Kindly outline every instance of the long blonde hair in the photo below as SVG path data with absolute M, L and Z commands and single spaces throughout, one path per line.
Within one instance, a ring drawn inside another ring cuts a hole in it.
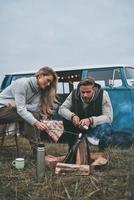
M 49 116 L 52 112 L 52 110 L 55 97 L 56 99 L 57 86 L 58 78 L 56 72 L 51 68 L 47 66 L 45 66 L 40 69 L 39 69 L 35 75 L 38 79 L 38 76 L 43 74 L 44 75 L 49 76 L 47 75 L 51 75 L 53 76 L 53 80 L 52 83 L 43 90 L 42 88 L 41 92 L 41 112 L 42 114 L 48 116 L 49 118 Z

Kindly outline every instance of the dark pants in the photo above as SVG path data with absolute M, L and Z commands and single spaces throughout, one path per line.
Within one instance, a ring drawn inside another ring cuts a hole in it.
M 27 139 L 28 139 L 31 146 L 33 149 L 40 141 L 40 130 L 39 130 L 33 126 L 31 125 L 23 119 L 17 114 L 17 112 L 16 108 L 14 108 L 10 109 L 10 110 L 5 107 L 1 107 L 3 108 L 0 108 L 0 122 L 2 123 L 6 122 L 7 123 L 17 122 L 21 124 L 23 123 L 24 129 L 24 133 Z M 38 121 L 40 118 L 40 114 L 36 112 L 32 113 Z
M 72 122 L 63 118 L 64 132 L 60 138 L 59 137 L 59 142 L 62 143 L 67 143 L 69 147 L 69 149 L 73 146 L 76 141 L 78 137 L 78 134 L 81 132 L 80 129 L 76 128 L 72 123 Z
M 78 128 L 75 127 L 72 123 L 73 122 L 64 119 L 63 121 L 64 127 L 64 134 L 63 134 L 61 139 L 60 140 L 64 142 L 67 142 L 70 148 L 71 148 L 76 141 L 77 141 L 78 135 L 80 133 L 86 134 L 87 138 L 89 137 L 93 137 L 99 139 L 99 148 L 101 149 L 105 149 L 110 144 L 111 140 L 111 132 L 112 134 L 111 125 L 107 123 L 106 123 L 99 125 L 94 128 L 90 128 L 87 130 L 82 130 Z

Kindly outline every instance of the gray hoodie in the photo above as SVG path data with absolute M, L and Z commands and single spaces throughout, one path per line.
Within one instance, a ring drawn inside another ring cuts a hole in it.
M 18 114 L 25 120 L 32 125 L 34 125 L 37 120 L 35 118 L 31 112 L 38 112 L 39 112 L 40 104 L 40 98 L 41 94 L 37 81 L 36 77 L 31 77 L 29 78 L 22 78 L 18 79 L 15 81 L 9 86 L 4 90 L 0 93 L 0 107 L 3 107 L 5 104 L 10 103 L 15 103 L 17 111 Z M 28 111 L 32 111 L 30 112 Z

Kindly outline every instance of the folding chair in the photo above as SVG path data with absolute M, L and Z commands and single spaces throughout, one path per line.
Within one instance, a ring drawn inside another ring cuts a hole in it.
M 15 145 L 4 145 L 5 142 L 5 138 L 9 135 L 7 135 L 8 131 L 7 130 L 7 126 L 10 124 L 7 122 L 1 122 L 0 120 L 0 138 L 1 140 L 0 149 L 3 149 L 5 147 L 9 147 L 16 146 L 16 152 L 18 156 L 19 154 L 19 148 L 18 141 L 17 130 L 16 132 L 17 128 L 16 130 L 17 126 L 17 123 L 19 122 L 14 122 L 16 123 L 15 126 L 16 127 L 15 130 L 11 130 L 11 132 L 14 132 L 13 136 L 15 140 Z

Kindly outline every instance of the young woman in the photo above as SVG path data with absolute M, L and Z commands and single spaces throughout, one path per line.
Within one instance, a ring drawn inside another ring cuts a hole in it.
M 16 81 L 12 82 L 13 83 L 0 93 L 0 122 L 8 122 L 23 121 L 24 123 L 24 132 L 29 141 L 30 144 L 33 150 L 37 148 L 36 147 L 40 140 L 40 131 L 45 130 L 46 126 L 39 120 L 42 118 L 48 118 L 52 111 L 53 103 L 56 95 L 57 85 L 57 76 L 55 72 L 52 68 L 48 67 L 42 67 L 42 68 L 38 70 L 34 77 L 24 78 L 17 79 Z

